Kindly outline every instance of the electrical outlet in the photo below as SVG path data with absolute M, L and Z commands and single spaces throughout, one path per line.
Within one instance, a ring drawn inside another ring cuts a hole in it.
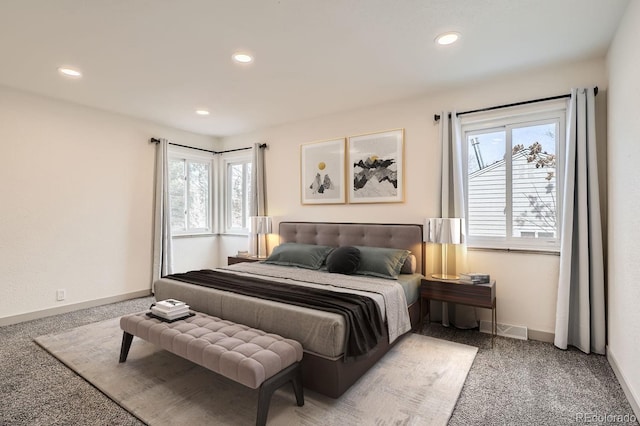
M 61 301 L 65 300 L 66 296 L 66 290 L 64 289 L 58 289 L 56 292 L 56 297 L 57 301 Z

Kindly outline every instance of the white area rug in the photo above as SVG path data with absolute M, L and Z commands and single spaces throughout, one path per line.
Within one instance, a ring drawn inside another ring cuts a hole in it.
M 154 346 L 138 338 L 134 338 L 127 362 L 118 364 L 122 333 L 119 327 L 119 318 L 75 328 L 62 333 L 36 337 L 36 342 L 127 410 L 149 425 L 255 425 L 258 390 L 251 390 Z M 332 399 L 305 389 L 305 405 L 298 408 L 290 385 L 283 386 L 272 398 L 268 419 L 268 425 L 447 425 L 478 348 L 411 333 L 403 339 L 339 399 Z

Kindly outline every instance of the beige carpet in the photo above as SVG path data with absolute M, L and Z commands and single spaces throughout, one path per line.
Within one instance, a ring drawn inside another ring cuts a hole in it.
M 134 338 L 127 362 L 122 364 L 118 363 L 122 332 L 117 318 L 80 327 L 65 332 L 37 337 L 36 342 L 127 410 L 150 425 L 249 425 L 254 424 L 257 404 L 257 391 L 246 388 L 156 347 L 138 338 Z M 411 334 L 403 339 L 339 399 L 332 399 L 305 389 L 305 405 L 298 408 L 290 385 L 286 385 L 275 393 L 271 403 L 268 420 L 268 425 L 359 425 L 364 424 L 387 425 L 447 425 L 478 348 L 415 334 Z

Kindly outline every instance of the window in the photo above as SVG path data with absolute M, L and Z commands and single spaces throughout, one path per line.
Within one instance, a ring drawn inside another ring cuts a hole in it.
M 169 157 L 169 181 L 172 235 L 186 235 L 209 234 L 220 232 L 235 234 L 247 234 L 249 225 L 249 212 L 251 196 L 251 186 L 252 158 L 251 153 L 237 153 L 215 157 L 205 154 L 200 154 L 178 148 L 170 148 Z
M 226 178 L 225 199 L 225 228 L 227 233 L 244 233 L 248 232 L 249 222 L 249 212 L 251 196 L 251 177 L 252 167 L 251 158 L 245 155 L 241 157 L 231 157 L 225 159 Z
M 178 152 L 170 152 L 169 161 L 169 182 L 172 235 L 179 235 L 212 233 L 211 203 L 212 173 L 212 158 L 182 154 Z
M 462 121 L 466 178 L 467 235 L 469 246 L 476 247 L 557 250 L 559 246 L 559 224 L 562 188 L 559 157 L 564 145 L 564 126 L 566 103 L 551 106 L 547 111 L 539 111 L 509 116 L 476 117 Z

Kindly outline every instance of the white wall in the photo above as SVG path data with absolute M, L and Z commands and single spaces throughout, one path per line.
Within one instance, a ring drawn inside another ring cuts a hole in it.
M 163 137 L 181 143 L 213 148 L 215 139 L 171 129 L 147 122 L 0 87 L 0 259 L 3 295 L 0 299 L 0 319 L 22 314 L 150 290 L 152 246 L 154 146 L 148 142 L 151 137 Z M 56 289 L 66 289 L 66 301 L 56 301 Z M 187 256 L 178 249 L 176 264 L 187 263 Z M 215 247 L 214 238 L 208 238 L 212 254 Z
M 249 251 L 249 242 L 247 236 L 239 235 L 221 235 L 219 238 L 219 242 L 217 256 L 217 266 L 222 266 L 227 265 L 227 256 L 236 255 L 240 251 Z M 278 243 L 274 243 L 270 245 L 271 248 Z
M 608 147 L 609 192 L 608 227 L 609 264 L 608 271 L 608 355 L 638 416 L 640 416 L 640 367 L 638 353 L 640 338 L 640 287 L 638 280 L 640 273 L 640 195 L 640 172 L 637 165 L 640 154 L 640 57 L 637 52 L 640 41 L 640 2 L 630 2 L 607 58 L 610 85 L 609 92 L 608 119 L 609 124 Z
M 595 60 L 546 69 L 531 71 L 514 76 L 507 76 L 432 95 L 347 112 L 261 130 L 254 133 L 223 139 L 225 149 L 239 147 L 257 141 L 270 143 L 266 153 L 268 214 L 274 216 L 275 221 L 290 220 L 364 222 L 401 223 L 422 223 L 425 217 L 437 216 L 439 211 L 440 151 L 438 139 L 438 127 L 433 120 L 433 114 L 445 110 L 466 110 L 542 97 L 568 93 L 571 87 L 597 85 L 602 89 L 606 88 L 604 60 Z M 390 129 L 405 128 L 405 176 L 406 194 L 404 203 L 365 205 L 301 205 L 299 191 L 299 144 Z M 502 323 L 527 326 L 531 329 L 549 333 L 554 331 L 558 262 L 558 256 L 499 253 L 469 251 L 469 269 L 489 272 L 498 281 L 498 320 Z M 223 241 L 221 256 L 234 253 Z M 490 313 L 482 311 L 483 318 L 490 319 Z

